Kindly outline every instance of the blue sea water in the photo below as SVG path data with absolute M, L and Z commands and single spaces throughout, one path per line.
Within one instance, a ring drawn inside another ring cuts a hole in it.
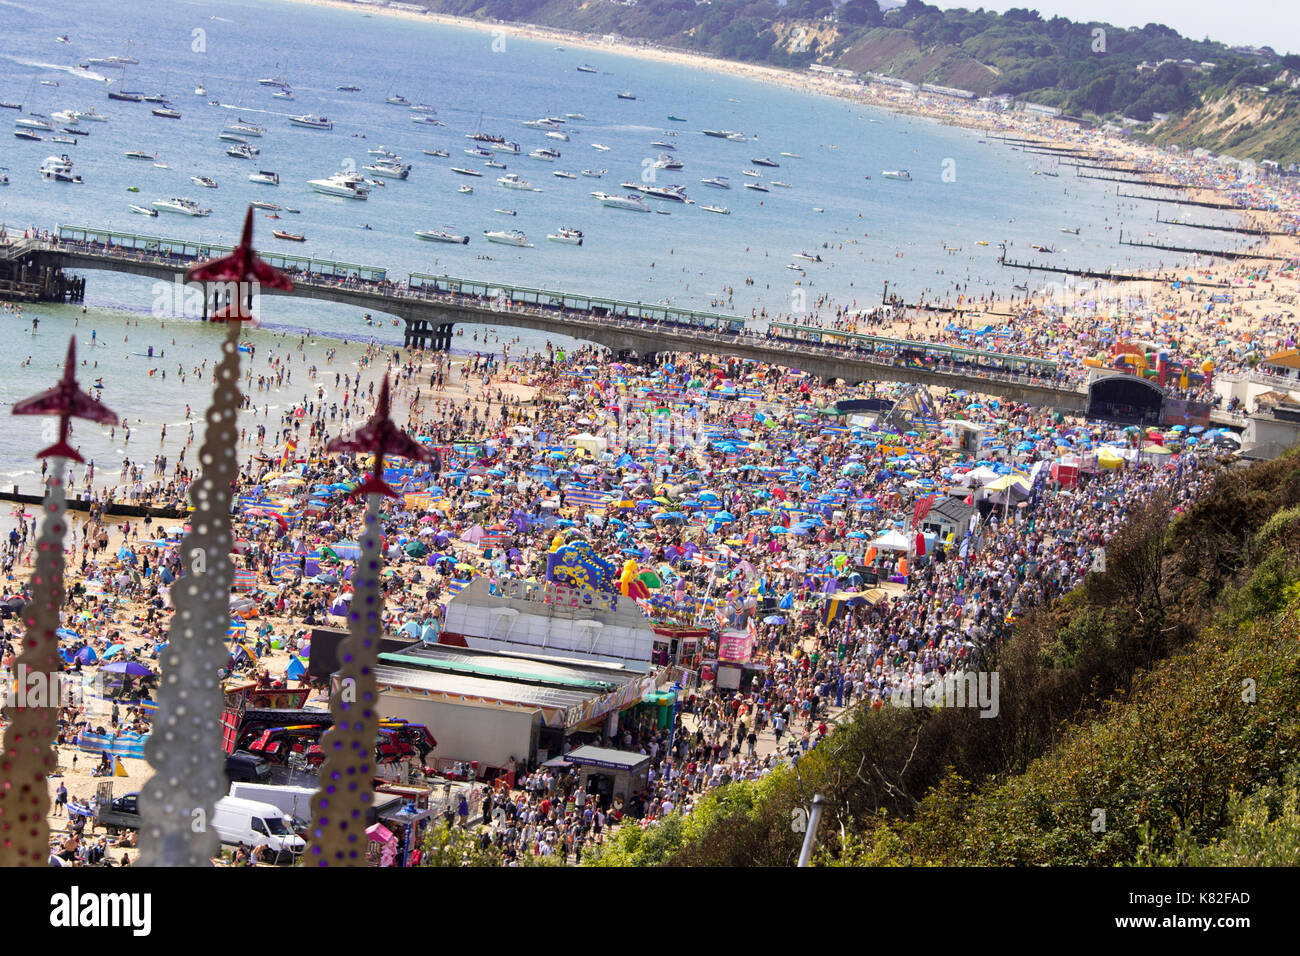
M 1006 291 L 1024 277 L 997 266 L 998 244 L 1050 243 L 1077 265 L 1139 267 L 1156 261 L 1116 244 L 1120 226 L 1145 233 L 1154 214 L 1150 204 L 1117 203 L 1112 183 L 1032 175 L 1050 162 L 985 139 L 982 134 L 727 74 L 455 27 L 270 0 L 159 3 L 76 0 L 50 5 L 0 0 L 0 97 L 39 113 L 92 108 L 108 116 L 74 146 L 21 141 L 0 130 L 0 166 L 8 166 L 11 185 L 0 189 L 0 219 L 10 231 L 72 223 L 230 244 L 250 199 L 264 199 L 302 210 L 275 222 L 258 216 L 258 245 L 288 253 L 384 266 L 392 277 L 418 271 L 738 313 L 785 311 L 823 295 L 843 304 L 874 304 L 885 283 L 908 299 L 943 297 L 959 282 L 968 296 Z M 153 438 L 162 422 L 183 423 L 182 404 L 206 405 L 208 387 L 181 386 L 177 370 L 214 357 L 219 330 L 150 314 L 156 295 L 147 279 L 89 273 L 86 315 L 79 306 L 29 306 L 23 321 L 0 315 L 5 350 L 0 402 L 8 403 L 47 385 L 73 331 L 98 368 L 82 373 L 83 382 L 104 378 L 105 398 Z M 358 355 L 358 338 L 400 343 L 400 328 L 365 326 L 357 309 L 286 298 L 263 300 L 259 359 L 309 333 L 333 341 L 341 364 Z M 314 194 L 306 180 L 365 166 L 380 145 L 401 154 L 414 170 L 359 202 Z M 682 183 L 698 205 L 651 201 L 669 215 L 646 215 L 605 208 L 588 195 L 653 173 L 659 183 Z M 477 129 L 520 142 L 522 155 L 496 157 L 543 191 L 526 193 L 500 188 L 497 171 L 463 152 Z M 38 421 L 18 421 L 0 455 L 0 476 L 30 482 Z M 243 116 L 268 128 L 253 161 L 228 158 L 218 132 Z M 181 120 L 153 117 L 151 104 L 108 101 L 104 80 L 170 96 Z M 128 206 L 188 195 L 214 211 L 208 218 L 134 215 Z M 36 171 L 46 155 L 68 152 L 84 185 L 45 183 Z M 416 126 L 405 108 L 383 102 L 394 93 L 434 106 L 445 127 Z M 763 194 L 742 188 L 756 156 L 778 161 L 761 178 L 792 183 Z M 84 425 L 81 439 L 115 470 L 125 449 Z M 421 242 L 412 232 L 436 227 L 470 235 L 467 247 Z M 651 171 L 657 140 L 676 143 L 681 172 Z M 522 125 L 527 119 L 567 115 L 565 143 Z M 524 230 L 532 249 L 485 243 L 484 229 Z M 293 127 L 286 117 L 305 113 L 327 116 L 335 125 L 329 132 Z M 134 56 L 138 67 L 77 69 L 88 57 Z M 582 247 L 547 242 L 545 236 L 562 225 L 584 231 Z M 292 83 L 295 101 L 278 100 L 257 79 L 278 76 Z M 817 251 L 825 261 L 797 273 L 785 267 L 798 250 Z M 738 129 L 747 143 L 705 137 L 704 128 Z M 259 168 L 279 173 L 279 188 L 247 182 Z M 562 152 L 553 165 L 523 155 L 542 145 Z M 275 227 L 307 236 L 301 245 L 270 238 Z M 883 180 L 882 169 L 910 169 L 911 183 Z M 124 157 L 129 149 L 152 153 L 168 168 Z M 729 192 L 704 187 L 701 178 L 729 176 Z M 482 179 L 451 174 L 453 165 L 479 168 Z M 217 179 L 216 191 L 191 184 L 197 174 Z M 165 363 L 146 359 L 147 345 L 169 353 Z M 729 206 L 728 217 L 701 210 L 704 202 Z M 523 345 L 541 346 L 545 336 L 520 332 Z M 603 179 L 582 177 L 580 170 L 605 168 Z M 445 160 L 421 153 L 438 146 L 451 154 Z M 43 318 L 37 335 L 28 335 L 32 314 Z M 552 176 L 556 168 L 579 174 L 573 181 Z M 147 369 L 171 369 L 166 383 Z M 0 109 L 0 124 L 18 116 Z

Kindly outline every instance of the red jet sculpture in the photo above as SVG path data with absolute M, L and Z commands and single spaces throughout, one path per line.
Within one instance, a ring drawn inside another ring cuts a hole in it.
M 80 390 L 75 375 L 75 335 L 70 341 L 62 378 L 54 387 L 36 396 L 17 402 L 11 410 L 14 415 L 59 414 L 59 438 L 55 444 L 38 452 L 38 458 L 59 457 L 82 463 L 84 458 L 67 442 L 70 432 L 70 418 L 76 417 L 108 425 L 118 425 L 118 416 L 103 404 L 87 393 Z
M 294 287 L 293 282 L 282 272 L 274 268 L 258 257 L 252 245 L 252 237 L 254 218 L 251 205 L 247 213 L 240 243 L 229 255 L 194 266 L 187 270 L 186 282 L 233 282 L 241 284 L 254 283 L 291 292 Z M 244 308 L 243 295 L 236 295 L 230 305 L 206 317 L 210 321 L 252 321 L 254 316 Z
M 372 470 L 355 490 L 354 494 L 379 494 L 394 498 L 400 497 L 382 478 L 385 454 L 425 462 L 432 461 L 433 455 L 429 449 L 411 438 L 394 423 L 389 416 L 390 403 L 388 379 L 385 375 L 380 391 L 376 413 L 349 439 L 337 438 L 328 444 L 326 450 L 330 452 L 366 452 L 375 454 Z

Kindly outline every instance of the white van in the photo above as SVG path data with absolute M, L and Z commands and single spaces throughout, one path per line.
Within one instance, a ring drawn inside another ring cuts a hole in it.
M 238 782 L 231 785 L 230 796 L 272 805 L 277 807 L 284 815 L 305 824 L 310 824 L 312 815 L 311 802 L 316 790 L 308 787 L 298 786 L 249 783 Z
M 293 832 L 282 811 L 272 804 L 230 796 L 219 799 L 215 805 L 212 825 L 222 844 L 235 845 L 243 844 L 251 848 L 264 845 L 276 853 L 277 863 L 283 855 L 295 856 L 305 849 L 305 841 Z

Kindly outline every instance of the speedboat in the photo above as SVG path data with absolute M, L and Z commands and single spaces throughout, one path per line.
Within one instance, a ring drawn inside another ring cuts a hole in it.
M 779 168 L 779 163 L 776 162 L 766 157 L 760 158 L 751 158 L 751 164 L 759 166 L 773 168 Z
M 41 165 L 39 170 L 42 178 L 48 181 L 81 184 L 82 180 L 81 176 L 72 174 L 72 160 L 64 154 L 59 156 L 51 156 L 46 158 Z
M 492 211 L 499 214 L 511 216 L 516 216 L 517 212 L 515 210 L 511 210 L 496 208 Z
M 206 91 L 205 86 L 201 83 L 194 89 L 194 94 L 198 96 L 206 96 Z
M 494 154 L 491 150 L 479 147 L 471 147 L 463 150 L 466 155 L 472 156 L 477 158 L 488 159 L 493 158 Z
M 580 246 L 583 244 L 583 233 L 579 230 L 566 227 L 561 227 L 557 229 L 556 233 L 548 234 L 547 239 L 551 241 Z
M 389 150 L 386 147 L 381 146 L 367 149 L 367 155 L 378 157 L 384 159 L 390 159 L 395 160 L 400 158 L 397 154 Z
M 489 242 L 512 245 L 520 247 L 529 247 L 525 234 L 518 230 L 489 230 L 482 233 Z
M 790 158 L 801 158 L 797 153 L 781 151 L 780 155 Z
M 139 150 L 133 150 L 125 152 L 125 157 L 129 159 L 142 160 L 147 160 L 152 161 L 156 160 L 156 154 L 152 154 Z
M 763 192 L 770 192 L 769 188 L 764 184 L 760 182 L 753 183 L 745 183 L 745 188 Z
M 283 207 L 277 203 L 259 200 L 254 200 L 249 203 L 255 208 L 273 212 L 277 212 L 282 211 Z
M 79 127 L 69 125 L 63 127 L 64 132 L 76 136 L 86 136 L 90 135 L 90 131 Z
M 425 114 L 415 114 L 410 117 L 411 122 L 422 125 L 441 126 L 445 125 L 433 115 Z
M 70 145 L 75 146 L 77 143 L 77 139 L 68 136 L 60 135 L 51 137 L 51 142 L 66 145 Z
M 448 158 L 449 154 L 447 151 L 439 149 L 434 149 L 432 150 L 422 150 L 423 153 L 430 156 L 444 158 Z
M 584 113 L 566 113 L 564 117 L 568 120 L 586 121 L 587 119 Z
M 282 90 L 288 90 L 292 87 L 281 75 L 273 78 L 263 78 L 258 80 L 259 85 L 273 87 Z
M 190 178 L 193 184 L 207 188 L 218 188 L 218 182 L 211 178 L 204 176 L 195 176 Z
M 508 173 L 496 180 L 501 187 L 526 191 L 540 191 L 528 181 L 521 178 L 518 174 L 512 173 Z
M 547 117 L 535 120 L 525 121 L 521 124 L 528 128 L 546 130 L 558 130 L 563 121 L 555 118 Z
M 404 164 L 396 160 L 378 160 L 372 164 L 365 166 L 364 170 L 373 174 L 390 178 L 407 179 L 412 168 L 410 164 Z
M 284 90 L 279 90 L 272 94 L 273 98 L 277 98 L 289 100 L 295 100 L 296 98 L 294 94 L 291 90 L 286 89 Z
M 43 137 L 29 129 L 18 128 L 13 131 L 13 135 L 18 138 L 33 141 L 43 141 Z
M 386 98 L 385 103 L 389 104 L 409 107 L 411 104 L 405 97 L 398 94 Z
M 556 131 L 550 131 L 545 134 L 546 137 L 562 141 L 568 142 L 570 139 L 569 135 L 565 133 Z
M 280 184 L 279 178 L 277 172 L 263 170 L 259 170 L 257 173 L 249 175 L 248 180 L 251 182 L 277 186 Z
M 299 242 L 304 242 L 306 237 L 300 234 L 295 234 L 281 230 L 272 230 L 273 237 L 278 239 Z
M 126 56 L 111 56 L 106 58 L 89 58 L 85 61 L 87 66 L 108 67 L 116 67 L 130 65 L 138 65 L 140 61 L 134 57 Z
M 531 158 L 549 162 L 553 162 L 561 156 L 560 152 L 547 148 L 542 148 L 531 151 L 528 155 Z
M 1065 234 L 1078 235 L 1081 233 L 1079 227 L 1071 228 L 1062 227 L 1060 231 Z
M 553 172 L 553 176 L 560 178 L 571 179 L 577 179 L 576 175 L 570 172 L 558 170 Z
M 360 92 L 361 88 L 354 85 L 345 85 L 343 86 L 337 86 L 335 90 L 345 92 Z
M 674 122 L 687 122 L 686 118 L 682 118 L 675 115 L 669 114 L 667 117 L 668 120 Z
M 602 178 L 607 171 L 606 169 L 597 170 L 583 169 L 582 172 L 583 176 L 591 178 Z
M 323 194 L 361 200 L 367 199 L 370 190 L 362 177 L 354 173 L 339 172 L 323 179 L 309 180 L 308 184 L 315 191 Z
M 911 178 L 910 173 L 906 170 L 886 170 L 881 173 L 881 178 L 892 180 L 910 182 Z
M 654 147 L 671 150 L 675 150 L 676 148 L 675 144 L 668 143 L 663 141 L 653 141 L 650 145 Z
M 260 154 L 260 149 L 244 143 L 242 144 L 234 144 L 227 149 L 227 155 L 237 158 L 247 159 L 251 159 Z
M 489 168 L 503 170 L 508 169 L 507 164 L 498 162 L 490 159 L 489 160 L 485 160 L 484 165 Z
M 787 188 L 792 188 L 792 184 L 782 181 L 770 181 L 769 185 L 773 186 Z
M 181 119 L 182 115 L 180 112 L 168 107 L 162 107 L 152 110 L 152 115 L 162 118 Z
M 660 186 L 652 185 L 643 185 L 638 188 L 646 196 L 653 198 L 686 203 L 688 200 L 683 186 L 677 185 Z
M 650 207 L 646 205 L 640 196 L 609 194 L 601 192 L 592 192 L 591 195 L 599 200 L 603 206 L 641 212 L 651 212 Z
M 223 130 L 219 135 L 219 141 L 248 145 L 248 139 L 243 135 L 235 133 L 229 130 Z
M 423 240 L 434 241 L 455 244 L 468 244 L 469 240 L 469 236 L 458 235 L 442 230 L 423 230 L 414 232 L 415 236 Z
M 682 162 L 671 155 L 661 154 L 653 163 L 654 168 L 676 171 L 683 168 Z
M 473 194 L 473 187 L 467 184 L 458 187 L 457 192 L 461 194 Z
M 191 199 L 183 197 L 173 197 L 169 199 L 155 200 L 152 204 L 153 209 L 163 212 L 168 212 L 197 217 L 204 217 L 210 215 L 211 209 L 204 208 L 197 202 Z
M 512 141 L 508 141 L 502 136 L 481 132 L 466 134 L 467 138 L 479 143 L 488 148 L 498 152 L 505 152 L 517 154 L 521 151 L 518 144 Z
M 594 74 L 598 72 L 597 69 L 589 65 L 583 64 L 576 68 L 578 72 L 589 73 Z
M 603 151 L 610 151 L 612 147 L 599 143 L 590 143 L 591 147 L 598 150 Z
M 636 95 L 627 90 L 616 94 L 616 98 L 623 100 L 635 100 L 637 99 Z
M 310 129 L 327 130 L 333 130 L 333 123 L 326 118 L 309 114 L 305 114 L 301 116 L 292 116 L 288 119 L 292 125 Z
M 25 128 L 50 132 L 55 132 L 55 125 L 48 120 L 43 118 L 20 117 L 15 120 L 15 126 Z
M 754 170 L 743 170 L 742 175 L 754 178 L 761 178 L 761 174 Z
M 802 251 L 793 255 L 793 258 L 806 260 L 812 262 L 821 262 L 823 261 L 819 254 L 809 254 L 804 251 Z
M 748 138 L 738 132 L 731 132 L 725 137 L 730 141 L 746 142 Z
M 231 134 L 242 137 L 262 137 L 265 131 L 264 127 L 254 124 L 242 122 L 225 127 L 223 133 Z
M 452 172 L 462 175 L 474 177 L 482 177 L 483 173 L 473 169 L 462 167 L 450 167 Z
M 702 205 L 700 208 L 705 211 L 718 214 L 729 215 L 730 213 L 729 209 L 725 207 L 712 205 Z
M 75 110 L 69 111 L 69 115 L 77 122 L 107 122 L 108 118 L 98 113 L 93 107 L 87 110 Z

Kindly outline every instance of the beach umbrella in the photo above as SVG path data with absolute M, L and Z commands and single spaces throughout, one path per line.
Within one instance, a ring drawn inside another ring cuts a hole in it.
M 103 659 L 106 660 L 119 654 L 124 651 L 124 645 L 120 644 L 113 644 L 104 651 Z
M 153 672 L 148 668 L 136 662 L 130 661 L 119 661 L 104 666 L 102 670 L 106 672 L 121 673 L 134 677 L 147 676 L 151 676 Z

